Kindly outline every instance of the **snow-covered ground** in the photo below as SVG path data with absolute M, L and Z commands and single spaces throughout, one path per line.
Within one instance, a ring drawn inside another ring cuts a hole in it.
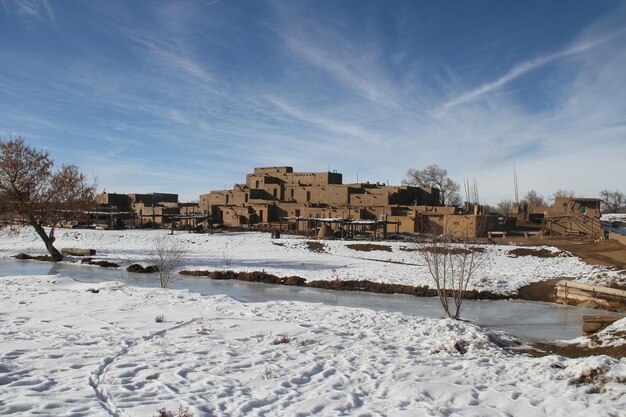
M 600 220 L 602 221 L 611 222 L 622 222 L 626 223 L 626 213 L 611 213 L 609 214 L 604 214 L 602 215 Z
M 567 344 L 575 344 L 587 347 L 622 347 L 626 350 L 626 319 L 622 319 L 612 324 L 606 328 L 590 336 L 586 336 L 566 341 Z
M 300 276 L 309 280 L 363 279 L 394 284 L 421 285 L 432 285 L 427 269 L 417 252 L 413 251 L 410 242 L 386 242 L 378 243 L 346 241 L 316 241 L 323 246 L 321 253 L 310 250 L 308 240 L 294 235 L 272 240 L 268 233 L 239 233 L 197 234 L 177 232 L 172 238 L 184 241 L 189 250 L 183 269 L 206 270 L 262 271 L 279 276 Z M 552 247 L 542 247 L 558 256 L 545 258 L 534 256 L 512 256 L 510 251 L 518 247 L 506 245 L 486 245 L 487 261 L 476 280 L 470 284 L 470 289 L 485 290 L 506 294 L 515 292 L 518 288 L 533 282 L 560 277 L 573 277 L 579 280 L 600 282 L 609 280 L 626 283 L 626 275 L 603 267 L 588 265 L 578 258 Z M 118 263 L 125 267 L 132 263 L 149 264 L 148 253 L 156 237 L 170 233 L 163 230 L 140 230 L 106 231 L 59 229 L 56 233 L 56 248 L 76 247 L 97 249 L 96 258 Z M 7 257 L 23 252 L 31 254 L 45 254 L 45 247 L 32 228 L 23 228 L 15 235 L 5 230 L 0 232 L 0 256 Z M 382 250 L 368 251 L 355 250 L 348 247 L 355 244 L 368 244 L 377 245 Z
M 188 407 L 194 416 L 598 416 L 623 416 L 626 409 L 626 361 L 601 356 L 579 359 L 550 356 L 538 359 L 509 353 L 494 344 L 496 337 L 470 324 L 449 320 L 436 320 L 391 313 L 291 302 L 243 304 L 224 296 L 203 297 L 186 291 L 136 288 L 113 282 L 95 285 L 75 282 L 62 276 L 23 276 L 0 278 L 0 415 L 83 416 L 152 416 L 161 408 L 174 411 Z M 155 322 L 156 315 L 164 315 L 163 323 Z M 626 327 L 626 318 L 615 326 Z

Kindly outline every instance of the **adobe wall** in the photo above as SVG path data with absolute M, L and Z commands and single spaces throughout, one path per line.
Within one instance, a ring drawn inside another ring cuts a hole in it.
M 487 236 L 487 232 L 493 230 L 495 224 L 497 224 L 497 216 L 473 215 L 457 215 L 444 215 L 443 222 L 444 233 L 459 237 L 470 238 L 485 237 Z
M 131 206 L 131 199 L 127 194 L 107 193 L 96 194 L 96 205 L 106 205 L 118 208 L 120 210 L 130 210 Z

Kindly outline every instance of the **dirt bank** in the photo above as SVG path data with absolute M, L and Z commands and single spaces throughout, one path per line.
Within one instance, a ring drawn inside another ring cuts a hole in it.
M 554 302 L 556 298 L 556 284 L 560 281 L 565 279 L 568 280 L 573 280 L 573 278 L 556 278 L 532 283 L 518 289 L 518 295 L 520 299 L 532 301 Z
M 426 286 L 415 286 L 374 282 L 369 280 L 316 280 L 308 282 L 305 278 L 296 276 L 284 277 L 280 277 L 260 271 L 248 272 L 220 271 L 194 270 L 185 270 L 180 272 L 181 275 L 206 277 L 219 280 L 238 280 L 250 282 L 258 282 L 282 285 L 301 286 L 334 290 L 351 291 L 357 291 L 387 294 L 401 294 L 428 297 L 433 297 L 437 296 L 437 290 Z M 472 290 L 466 292 L 465 298 L 475 300 L 493 300 L 519 298 L 514 294 L 508 296 L 487 291 L 478 291 Z

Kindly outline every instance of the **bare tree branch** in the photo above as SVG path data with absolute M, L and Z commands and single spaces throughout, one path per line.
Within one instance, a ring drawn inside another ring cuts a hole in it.
M 172 236 L 158 236 L 153 242 L 149 255 L 150 261 L 156 268 L 156 273 L 158 277 L 161 288 L 167 288 L 170 284 L 172 280 L 172 275 L 184 262 L 188 252 L 188 248 L 184 243 Z
M 616 213 L 626 209 L 626 195 L 618 190 L 612 191 L 604 190 L 600 192 L 600 197 L 602 201 L 601 209 L 603 213 Z
M 406 177 L 403 183 L 414 186 L 429 187 L 439 188 L 441 203 L 445 205 L 461 205 L 461 198 L 459 194 L 460 185 L 448 177 L 447 170 L 442 168 L 437 165 L 430 165 L 422 170 L 410 169 L 406 172 Z
M 95 185 L 88 185 L 85 176 L 73 165 L 64 166 L 57 172 L 52 171 L 54 162 L 46 151 L 39 151 L 27 145 L 23 137 L 16 137 L 5 141 L 0 138 L 0 192 L 3 196 L 3 206 L 8 214 L 26 221 L 33 227 L 45 244 L 48 251 L 54 260 L 58 261 L 63 258 L 61 254 L 54 246 L 54 231 L 61 221 L 75 217 L 79 212 L 92 208 L 95 201 Z M 49 231 L 44 230 L 44 226 L 49 226 Z
M 460 318 L 462 304 L 469 284 L 474 278 L 486 261 L 487 256 L 483 248 L 467 243 L 454 243 L 449 236 L 436 236 L 431 240 L 423 242 L 417 244 L 420 255 L 426 265 L 437 290 L 438 296 L 447 317 L 455 319 Z

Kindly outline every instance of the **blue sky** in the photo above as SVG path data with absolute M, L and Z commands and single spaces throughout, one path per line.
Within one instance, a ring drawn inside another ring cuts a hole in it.
M 513 161 L 517 167 L 520 195 L 531 189 L 548 196 L 560 188 L 595 197 L 603 188 L 626 190 L 626 2 L 620 1 L 337 1 L 312 0 L 92 1 L 0 0 L 0 136 L 23 135 L 34 146 L 48 150 L 59 163 L 75 163 L 87 174 L 98 177 L 99 189 L 111 192 L 179 192 L 182 201 L 197 199 L 199 194 L 241 183 L 254 166 L 289 165 L 300 171 L 338 170 L 344 174 L 344 182 L 375 181 L 399 184 L 408 168 L 421 168 L 434 163 L 446 168 L 453 179 L 477 178 L 481 201 L 494 203 L 513 196 Z

